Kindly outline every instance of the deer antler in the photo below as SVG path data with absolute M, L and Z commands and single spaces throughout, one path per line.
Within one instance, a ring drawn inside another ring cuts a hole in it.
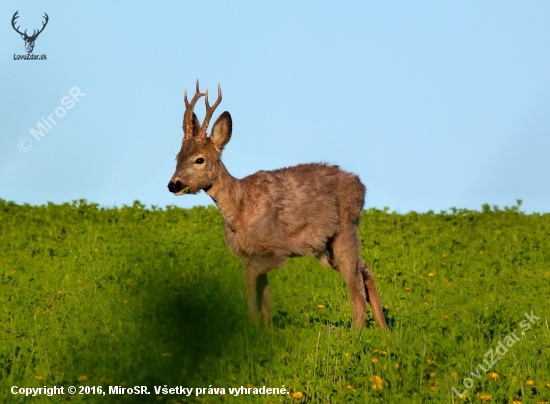
M 206 115 L 202 124 L 198 137 L 200 139 L 206 138 L 206 134 L 210 120 L 215 110 L 220 103 L 222 99 L 222 94 L 221 87 L 218 83 L 218 96 L 217 100 L 213 106 L 210 106 L 208 100 L 208 89 L 206 89 L 205 106 L 206 104 Z
M 37 30 L 39 31 L 33 30 L 33 34 L 30 36 L 27 35 L 27 30 L 24 32 L 19 31 L 19 26 L 15 27 L 16 21 L 16 19 L 19 18 L 18 11 L 16 11 L 12 18 L 12 26 L 15 31 L 26 38 L 27 39 L 34 39 L 43 31 L 49 20 L 47 13 L 43 13 L 45 14 L 44 16 L 45 20 L 41 29 Z
M 183 129 L 185 134 L 184 138 L 193 137 L 193 113 L 194 107 L 196 103 L 199 98 L 205 95 L 205 93 L 200 93 L 199 88 L 199 82 L 197 78 L 196 87 L 196 92 L 191 102 L 188 101 L 187 96 L 187 89 L 185 89 L 184 94 L 184 98 L 186 109 L 184 116 Z
M 16 24 L 16 19 L 19 18 L 18 11 L 15 11 L 17 12 L 13 15 L 11 23 L 14 30 L 21 35 L 23 35 L 27 36 L 25 30 L 25 33 L 19 31 L 19 25 L 16 29 L 15 22 Z
M 35 33 L 33 29 L 33 33 L 32 37 L 36 37 L 43 31 L 49 20 L 47 13 L 43 13 L 46 15 L 42 18 L 45 18 L 45 22 L 43 23 L 43 27 Z

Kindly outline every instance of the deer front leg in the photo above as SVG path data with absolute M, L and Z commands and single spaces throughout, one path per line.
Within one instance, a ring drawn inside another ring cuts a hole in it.
M 248 311 L 250 320 L 255 323 L 259 323 L 260 319 L 266 327 L 271 327 L 271 307 L 270 296 L 267 273 L 258 273 L 256 268 L 247 265 L 244 275 L 247 289 L 248 301 Z
M 379 295 L 376 287 L 373 273 L 371 268 L 367 266 L 363 260 L 359 260 L 357 265 L 360 272 L 363 278 L 364 283 L 366 291 L 367 299 L 371 306 L 375 320 L 379 323 L 381 328 L 388 329 L 383 312 L 380 301 Z

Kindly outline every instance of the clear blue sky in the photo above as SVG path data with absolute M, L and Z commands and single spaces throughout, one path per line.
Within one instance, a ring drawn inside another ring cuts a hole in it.
M 217 112 L 229 110 L 233 119 L 233 136 L 222 157 L 229 171 L 238 178 L 262 170 L 308 162 L 326 161 L 358 174 L 368 188 L 366 207 L 389 207 L 400 212 L 442 210 L 452 207 L 479 209 L 483 203 L 509 207 L 522 198 L 525 211 L 550 212 L 550 2 L 459 1 L 383 2 L 314 2 L 296 1 L 258 2 L 194 1 L 148 2 L 0 2 L 0 198 L 25 203 L 63 202 L 83 198 L 108 206 L 130 204 L 137 198 L 145 204 L 189 206 L 211 203 L 207 195 L 175 197 L 165 188 L 175 169 L 175 157 L 181 144 L 184 88 L 193 89 L 196 78 L 212 91 L 220 82 L 225 96 Z M 13 55 L 26 54 L 23 39 L 11 28 L 11 18 L 17 9 L 20 16 L 17 24 L 31 32 L 41 26 L 44 11 L 49 15 L 49 23 L 36 41 L 34 55 L 47 54 L 47 61 L 15 61 Z M 56 118 L 55 111 L 75 85 L 85 94 L 62 118 Z M 39 142 L 28 132 L 51 113 L 57 123 Z M 18 150 L 23 137 L 33 142 L 28 153 Z M 200 119 L 205 109 L 197 108 Z

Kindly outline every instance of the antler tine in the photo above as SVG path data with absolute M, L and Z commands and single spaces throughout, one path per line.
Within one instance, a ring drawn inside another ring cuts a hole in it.
M 25 34 L 19 31 L 20 26 L 17 27 L 15 26 L 17 18 L 19 18 L 18 11 L 16 11 L 12 18 L 12 26 L 16 32 L 20 34 L 20 35 L 24 35 Z
M 209 123 L 212 116 L 215 110 L 222 100 L 222 93 L 220 84 L 218 84 L 218 96 L 217 100 L 214 105 L 210 106 L 208 100 L 208 89 L 206 89 L 205 101 L 206 109 L 206 115 L 203 122 L 199 133 L 198 138 L 205 138 Z
M 184 94 L 184 98 L 186 109 L 184 116 L 183 128 L 185 137 L 193 137 L 193 115 L 194 107 L 199 98 L 207 94 L 199 92 L 199 81 L 197 78 L 196 85 L 196 92 L 190 103 L 187 98 L 187 89 L 185 89 Z
M 44 29 L 47 24 L 49 20 L 49 18 L 46 12 L 45 14 L 44 12 L 45 16 L 43 17 L 45 20 L 45 22 L 43 22 L 43 26 L 38 32 L 36 35 L 38 36 Z

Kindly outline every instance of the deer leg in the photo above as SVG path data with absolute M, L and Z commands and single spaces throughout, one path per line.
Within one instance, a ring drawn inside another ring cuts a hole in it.
M 258 298 L 261 302 L 262 321 L 265 326 L 269 328 L 271 327 L 271 308 L 270 293 L 267 273 L 259 275 L 257 279 L 256 290 Z
M 386 322 L 384 316 L 380 301 L 379 295 L 376 287 L 373 273 L 370 267 L 369 268 L 361 258 L 357 263 L 358 270 L 361 275 L 363 280 L 368 302 L 370 303 L 373 313 L 375 320 L 379 323 L 381 328 L 387 329 L 388 327 Z
M 258 273 L 255 267 L 247 267 L 244 275 L 247 289 L 248 301 L 248 309 L 249 317 L 252 322 L 259 323 L 260 319 L 267 327 L 271 327 L 271 307 L 270 296 L 267 273 Z
M 356 329 L 360 329 L 363 325 L 366 317 L 366 296 L 363 284 L 363 278 L 361 274 L 358 270 L 357 264 L 359 247 L 359 240 L 355 232 L 350 231 L 337 235 L 334 239 L 332 245 L 333 253 L 334 257 L 333 262 L 334 266 L 343 276 L 347 284 L 350 295 L 351 302 L 353 306 L 354 320 L 354 325 Z

